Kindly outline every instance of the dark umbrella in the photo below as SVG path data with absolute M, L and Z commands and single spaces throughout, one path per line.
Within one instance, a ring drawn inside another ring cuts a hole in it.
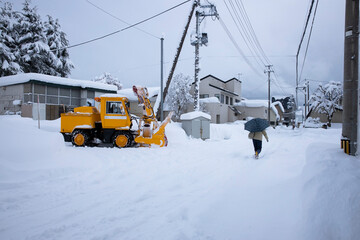
M 251 132 L 260 132 L 264 130 L 265 129 L 270 126 L 269 122 L 267 120 L 258 118 L 254 118 L 245 123 L 245 130 L 247 130 Z

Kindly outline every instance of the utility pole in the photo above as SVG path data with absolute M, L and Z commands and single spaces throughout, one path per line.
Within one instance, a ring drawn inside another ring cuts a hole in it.
M 200 39 L 201 39 L 199 30 L 200 26 L 199 15 L 200 15 L 199 11 L 196 11 L 196 34 L 195 53 L 195 66 L 194 79 L 195 83 L 194 88 L 194 111 L 199 111 L 200 107 L 199 101 L 200 95 L 199 87 L 200 83 L 199 84 L 199 79 L 198 75 L 200 70 L 199 65 L 199 57 Z M 198 4 L 200 4 L 199 1 Z
M 213 16 L 218 17 L 218 14 L 215 5 L 212 4 L 208 5 L 202 5 L 200 4 L 200 0 L 197 0 L 196 3 L 198 8 L 195 15 L 196 17 L 196 34 L 195 39 L 196 39 L 194 43 L 191 44 L 195 46 L 195 65 L 194 82 L 195 80 L 194 89 L 194 111 L 199 111 L 200 109 L 200 105 L 199 101 L 200 97 L 200 89 L 199 75 L 198 77 L 200 70 L 199 63 L 200 58 L 199 53 L 200 46 L 208 44 L 207 43 L 207 35 L 205 36 L 206 35 L 200 33 L 200 25 L 202 20 L 207 16 Z M 208 12 L 205 12 L 205 9 L 208 9 Z
M 305 78 L 305 84 L 304 88 L 305 96 L 305 120 L 308 113 L 308 106 L 309 102 L 308 101 L 309 93 L 308 88 L 309 86 L 307 81 Z
M 161 74 L 160 72 L 161 77 L 160 92 L 161 93 L 160 96 L 160 109 L 161 107 L 160 121 L 163 121 L 163 105 L 164 101 L 163 96 L 163 63 L 164 65 L 163 61 L 163 57 L 164 55 L 163 50 L 163 46 L 164 38 L 163 37 L 159 40 L 161 40 Z
M 270 73 L 275 71 L 271 70 L 272 65 L 266 65 L 266 66 L 268 69 L 263 72 L 268 74 L 268 120 L 270 124 L 270 99 L 271 101 L 270 96 Z
M 310 106 L 309 104 L 310 98 L 310 93 L 309 80 L 307 80 L 306 83 L 307 91 L 306 89 L 307 93 L 307 111 L 309 114 L 310 110 Z
M 175 57 L 173 61 L 173 63 L 169 73 L 167 81 L 164 89 L 163 94 L 162 100 L 165 101 L 170 84 L 177 65 L 178 61 L 183 45 L 185 38 L 187 34 L 188 29 L 190 25 L 191 20 L 196 7 L 197 6 L 196 1 L 197 0 L 194 0 L 194 2 L 191 9 L 189 16 L 188 14 L 188 19 L 186 24 L 176 52 Z M 161 106 L 159 106 L 156 113 L 156 116 L 158 116 L 160 111 L 161 111 Z
M 344 148 L 344 152 L 351 155 L 357 155 L 357 145 L 359 134 L 358 122 L 359 120 L 359 86 L 358 82 L 359 72 L 359 0 L 346 0 L 345 25 L 344 55 L 344 61 L 343 100 L 343 123 L 342 132 L 341 147 Z

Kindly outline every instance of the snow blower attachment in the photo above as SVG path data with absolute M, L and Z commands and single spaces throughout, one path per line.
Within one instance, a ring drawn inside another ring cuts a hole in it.
M 77 146 L 94 145 L 94 142 L 110 143 L 119 148 L 135 146 L 137 145 L 144 146 L 158 145 L 159 147 L 167 146 L 167 139 L 165 133 L 165 127 L 171 121 L 172 111 L 160 125 L 156 118 L 148 96 L 148 92 L 146 87 L 133 86 L 134 93 L 138 98 L 139 104 L 143 110 L 143 115 L 139 118 L 130 115 L 128 98 L 115 94 L 106 94 L 94 100 L 100 102 L 99 111 L 94 107 L 76 107 L 73 112 L 65 113 L 61 114 L 61 132 L 66 142 L 72 142 L 73 145 Z M 133 129 L 133 121 L 138 121 L 138 129 Z
M 143 115 L 140 119 L 139 124 L 139 135 L 135 138 L 135 142 L 141 144 L 141 145 L 145 144 L 149 145 L 154 144 L 161 146 L 159 147 L 167 146 L 167 139 L 165 133 L 165 126 L 170 122 L 173 112 L 170 112 L 164 121 L 159 125 L 154 113 L 153 109 L 148 98 L 148 91 L 146 87 L 133 86 L 133 92 L 138 98 L 139 105 L 143 106 Z

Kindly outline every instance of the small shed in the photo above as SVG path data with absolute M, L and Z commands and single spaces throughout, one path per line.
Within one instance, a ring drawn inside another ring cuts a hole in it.
M 191 112 L 184 114 L 181 115 L 180 119 L 182 123 L 182 127 L 185 131 L 188 136 L 191 136 L 195 138 L 200 138 L 204 140 L 210 138 L 210 127 L 211 117 L 210 115 L 203 112 L 197 111 L 193 112 Z

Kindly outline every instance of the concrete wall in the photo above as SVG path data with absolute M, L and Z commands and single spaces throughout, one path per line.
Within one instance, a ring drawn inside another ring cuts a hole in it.
M 328 119 L 327 121 L 327 116 L 325 114 L 321 114 L 317 112 L 313 111 L 312 111 L 309 117 L 315 118 L 319 118 L 321 123 L 327 123 Z M 342 115 L 343 111 L 336 111 L 333 116 L 332 121 L 332 123 L 342 123 Z
M 239 95 L 236 99 L 241 100 L 241 82 L 236 79 L 233 79 L 226 82 L 226 88 L 235 93 Z
M 19 85 L 15 85 L 0 87 L 0 115 L 1 115 L 5 114 L 8 110 L 8 112 L 16 112 L 21 111 L 21 106 L 14 106 L 13 103 L 14 100 L 19 100 L 23 101 L 23 95 L 24 89 L 22 84 L 17 84 Z
M 229 122 L 228 115 L 228 111 L 230 110 L 228 107 L 228 105 L 219 103 L 206 103 L 205 106 L 205 110 L 211 117 L 211 123 L 224 123 Z

